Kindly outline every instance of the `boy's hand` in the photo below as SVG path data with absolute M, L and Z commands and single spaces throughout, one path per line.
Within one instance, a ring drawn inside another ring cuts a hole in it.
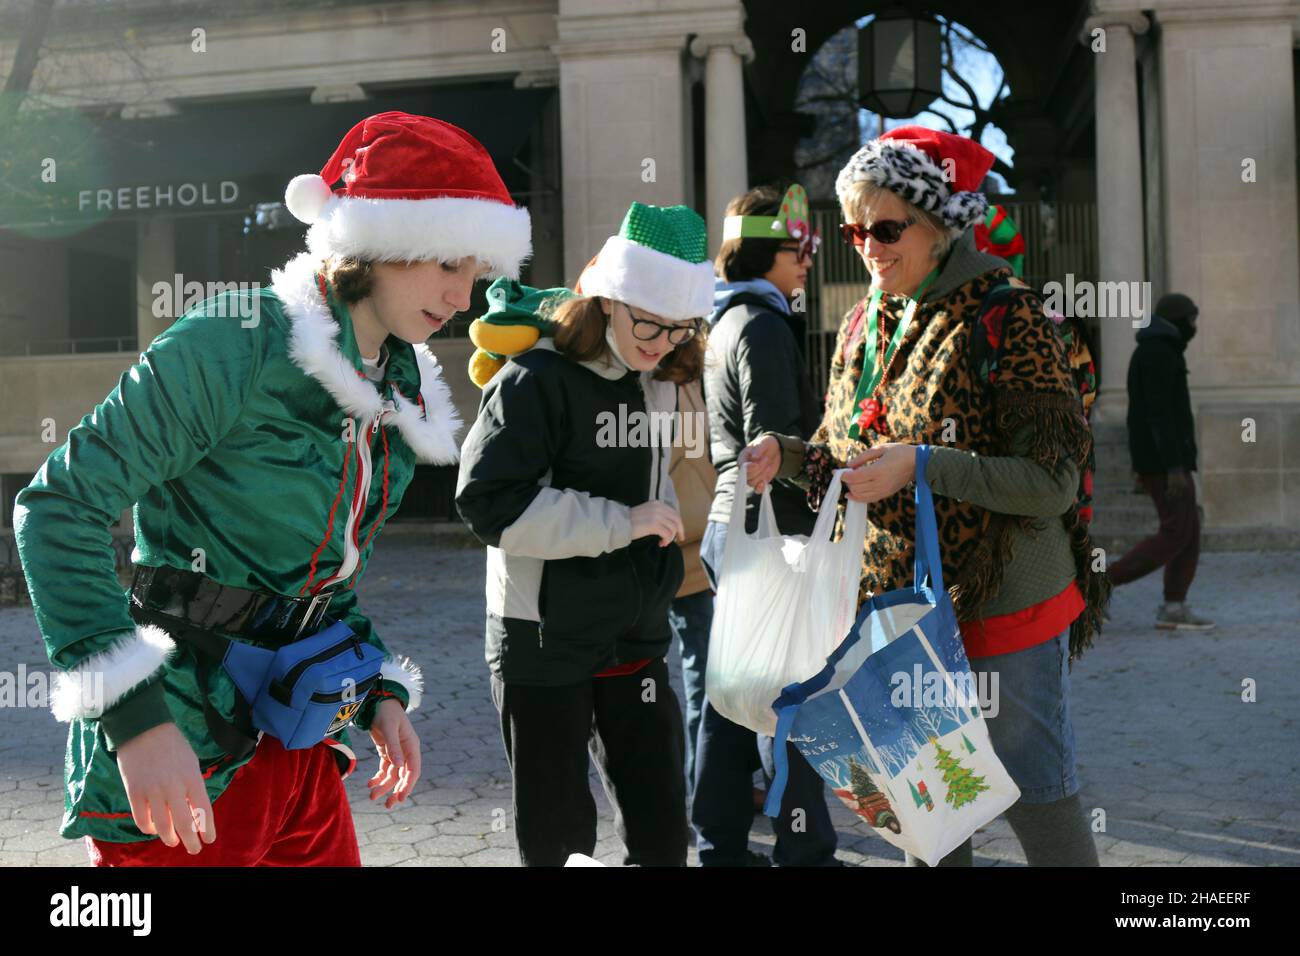
M 216 840 L 215 820 L 196 755 L 175 724 L 168 722 L 154 727 L 122 744 L 117 751 L 117 763 L 126 791 L 135 825 L 143 833 L 157 835 L 168 848 L 183 842 L 188 853 L 195 855 L 201 851 L 201 843 L 212 844 Z
M 379 704 L 370 728 L 370 733 L 380 759 L 379 769 L 369 782 L 371 801 L 376 800 L 392 790 L 385 804 L 387 809 L 391 809 L 410 795 L 421 774 L 421 756 L 419 739 L 400 702 L 387 698 Z

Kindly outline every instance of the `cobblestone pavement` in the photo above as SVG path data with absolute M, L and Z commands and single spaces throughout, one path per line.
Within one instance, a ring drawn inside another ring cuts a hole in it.
M 1300 553 L 1207 553 L 1191 595 L 1194 607 L 1220 621 L 1216 632 L 1175 636 L 1151 628 L 1160 585 L 1157 574 L 1117 592 L 1105 638 L 1073 670 L 1073 705 L 1085 809 L 1104 812 L 1104 829 L 1096 838 L 1104 865 L 1300 865 L 1300 756 L 1296 726 L 1300 681 Z M 426 673 L 425 704 L 412 716 L 424 746 L 423 778 L 409 805 L 392 813 L 367 801 L 365 781 L 377 765 L 368 737 L 358 743 L 359 769 L 348 782 L 365 865 L 516 865 L 509 782 L 482 654 L 483 551 L 423 545 L 415 535 L 394 535 L 381 544 L 360 587 L 362 602 L 391 648 L 417 658 Z M 0 712 L 0 866 L 85 864 L 83 845 L 59 838 L 64 734 L 46 710 L 17 706 Z M 0 671 L 47 669 L 30 608 L 0 608 Z M 902 856 L 836 802 L 831 811 L 840 834 L 840 856 L 848 865 L 899 866 Z M 1024 865 L 1023 853 L 1003 818 L 975 835 L 976 865 Z M 607 803 L 593 772 L 601 820 L 596 856 L 611 866 L 622 862 Z M 764 818 L 755 818 L 753 848 L 770 851 L 773 836 Z M 1257 703 L 1242 702 L 1245 678 L 1255 681 Z

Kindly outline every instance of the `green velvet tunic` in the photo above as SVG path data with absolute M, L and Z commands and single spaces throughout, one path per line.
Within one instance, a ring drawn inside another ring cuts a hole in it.
M 193 654 L 157 629 L 136 627 L 114 568 L 111 528 L 125 508 L 134 504 L 135 564 L 198 570 L 220 584 L 298 596 L 326 589 L 335 592 L 326 617 L 341 621 L 386 653 L 381 692 L 414 707 L 420 692 L 420 671 L 407 660 L 393 660 L 357 603 L 355 589 L 384 523 L 396 511 L 418 461 L 454 463 L 458 420 L 440 369 L 426 348 L 388 337 L 389 359 L 381 388 L 365 378 L 347 309 L 322 291 L 317 262 L 305 253 L 274 274 L 271 289 L 217 296 L 192 309 L 155 340 L 102 403 L 75 425 L 16 500 L 15 533 L 38 625 L 55 672 L 54 711 L 69 722 L 63 835 L 126 842 L 150 839 L 134 826 L 116 760 L 115 747 L 148 728 L 173 719 L 195 751 L 212 800 L 222 793 L 240 765 L 221 751 L 207 732 Z M 236 691 L 219 667 L 210 674 L 210 700 L 223 717 L 231 718 Z M 372 696 L 356 723 L 368 728 L 377 698 Z

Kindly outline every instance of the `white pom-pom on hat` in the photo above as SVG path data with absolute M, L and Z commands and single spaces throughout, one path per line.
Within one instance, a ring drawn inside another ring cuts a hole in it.
M 987 197 L 982 193 L 971 191 L 953 192 L 937 211 L 940 217 L 955 233 L 959 234 L 977 222 L 984 218 L 988 206 Z
M 310 224 L 318 220 L 325 205 L 332 196 L 332 191 L 324 179 L 318 174 L 304 174 L 293 177 L 286 188 L 285 202 L 288 209 L 299 221 Z

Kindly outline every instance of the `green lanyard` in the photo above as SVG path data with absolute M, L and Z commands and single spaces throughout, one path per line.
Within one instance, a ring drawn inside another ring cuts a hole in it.
M 883 293 L 878 286 L 872 293 L 868 308 L 865 335 L 864 374 L 860 379 L 853 400 L 853 423 L 849 429 L 849 438 L 858 441 L 860 433 L 858 424 L 862 403 L 872 396 L 908 329 L 925 291 L 939 273 L 937 266 L 922 281 L 907 307 L 888 345 L 883 361 L 877 363 L 877 318 L 879 306 Z M 866 371 L 870 370 L 869 378 Z

